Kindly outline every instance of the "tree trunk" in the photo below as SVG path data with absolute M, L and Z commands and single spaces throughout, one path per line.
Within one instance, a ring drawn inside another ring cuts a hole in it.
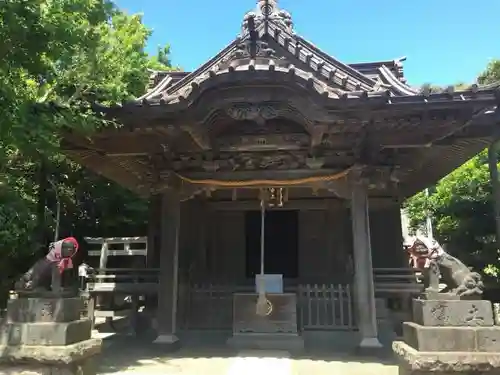
M 35 230 L 34 243 L 34 252 L 36 256 L 45 256 L 45 242 L 46 220 L 45 216 L 48 185 L 48 181 L 47 177 L 48 173 L 47 168 L 47 163 L 44 157 L 40 155 L 40 167 L 39 165 L 37 180 L 38 180 L 37 205 L 36 212 L 37 218 Z

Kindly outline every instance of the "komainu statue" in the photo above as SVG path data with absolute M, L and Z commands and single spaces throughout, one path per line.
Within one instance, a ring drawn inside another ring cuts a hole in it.
M 464 298 L 476 298 L 481 296 L 484 289 L 484 285 L 480 274 L 472 271 L 462 262 L 448 253 L 436 242 L 424 237 L 417 237 L 409 250 L 412 253 L 421 255 L 425 252 L 428 260 L 426 267 L 428 274 L 428 281 L 426 287 L 435 290 L 439 290 L 439 276 L 441 276 L 441 282 L 447 286 L 443 293 L 449 293 Z
M 65 271 L 73 268 L 73 263 L 72 259 L 77 252 L 79 245 L 75 238 L 69 237 L 50 244 L 48 253 L 44 258 L 40 259 L 15 283 L 15 291 L 51 291 L 56 292 L 64 289 L 64 275 Z

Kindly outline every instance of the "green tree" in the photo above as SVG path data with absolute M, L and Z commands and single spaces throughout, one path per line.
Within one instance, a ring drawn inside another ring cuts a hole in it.
M 116 8 L 112 2 L 103 0 L 5 0 L 0 3 L 0 118 L 0 224 L 1 286 L 5 286 L 33 260 L 35 228 L 41 227 L 44 241 L 54 237 L 57 201 L 61 206 L 60 232 L 62 236 L 73 235 L 80 239 L 85 235 L 133 235 L 145 233 L 146 203 L 124 188 L 91 173 L 67 159 L 59 150 L 59 139 L 63 129 L 71 129 L 88 134 L 103 126 L 117 126 L 113 123 L 105 122 L 90 109 L 95 101 L 113 103 L 132 98 L 145 92 L 149 74 L 148 69 L 156 57 L 151 58 L 144 49 L 151 32 L 143 23 L 140 15 L 128 15 Z M 162 63 L 168 63 L 168 49 L 164 49 Z
M 493 210 L 493 202 L 487 156 L 487 151 L 485 150 L 448 175 L 438 182 L 429 198 L 422 192 L 407 200 L 404 205 L 407 211 L 412 229 L 416 229 L 422 226 L 428 213 L 432 214 L 435 233 L 434 234 L 440 241 L 448 245 L 449 249 L 470 265 L 493 276 L 500 276 L 497 268 L 500 264 L 498 246 L 495 240 L 495 222 Z M 500 81 L 500 61 L 496 60 L 490 63 L 478 79 L 479 84 L 488 84 Z
M 157 48 L 157 54 L 152 56 L 150 59 L 148 67 L 153 70 L 159 71 L 178 70 L 178 68 L 172 68 L 172 65 L 170 57 L 171 52 L 169 44 L 165 45 L 165 46 Z
M 492 60 L 488 65 L 486 69 L 480 74 L 478 78 L 478 82 L 482 84 L 490 84 L 498 82 L 500 79 L 500 60 Z
M 3 21 L 0 25 L 0 52 L 0 72 L 2 101 L 0 107 L 3 115 L 0 119 L 0 139 L 4 145 L 14 145 L 23 152 L 31 155 L 46 151 L 52 146 L 57 146 L 58 135 L 64 126 L 83 131 L 92 131 L 100 124 L 88 106 L 92 101 L 118 102 L 143 92 L 147 78 L 146 67 L 150 60 L 143 48 L 150 32 L 142 23 L 139 15 L 129 16 L 119 11 L 108 2 L 90 0 L 30 1 L 8 0 L 0 12 Z M 19 33 L 15 41 L 11 38 Z

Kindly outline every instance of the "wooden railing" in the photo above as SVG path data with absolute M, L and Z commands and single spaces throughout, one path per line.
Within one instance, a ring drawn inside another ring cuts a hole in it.
M 296 293 L 298 302 L 298 327 L 303 330 L 346 330 L 355 329 L 355 315 L 353 311 L 353 291 L 351 286 L 347 284 L 307 284 L 285 283 L 284 291 L 288 293 Z M 254 285 L 232 285 L 207 282 L 190 285 L 180 283 L 179 288 L 179 321 L 182 328 L 187 329 L 232 329 L 232 313 L 233 293 L 240 292 L 254 292 Z M 89 277 L 87 292 L 92 295 L 111 295 L 134 296 L 149 295 L 158 293 L 158 283 L 159 269 L 116 269 L 107 268 L 95 270 L 95 274 Z M 412 269 L 379 268 L 374 270 L 375 292 L 380 297 L 402 297 L 410 299 L 423 290 L 423 284 L 416 282 L 415 273 Z
M 135 268 L 105 268 L 103 269 L 96 269 L 94 275 L 89 276 L 88 289 L 91 292 L 103 293 L 110 292 L 130 294 L 139 293 L 153 294 L 157 292 L 158 284 L 159 269 Z M 419 293 L 423 291 L 423 284 L 417 281 L 415 274 L 415 270 L 407 268 L 378 268 L 374 270 L 375 293 Z M 255 288 L 251 285 L 239 286 L 240 291 L 251 291 Z M 285 288 L 291 288 L 297 291 L 297 285 L 285 286 Z M 196 285 L 202 289 L 202 285 L 211 285 L 206 283 Z
M 87 287 L 87 291 L 91 293 L 109 293 L 132 294 L 155 294 L 158 290 L 158 279 L 159 269 L 135 268 L 126 269 L 124 268 L 106 268 L 102 269 L 96 269 L 94 273 L 88 277 Z
M 305 330 L 320 330 L 337 329 L 350 330 L 355 328 L 354 319 L 351 289 L 350 285 L 334 284 L 306 284 L 302 285 L 297 288 L 299 317 L 299 327 Z
M 285 293 L 297 293 L 297 317 L 299 329 L 304 330 L 346 330 L 355 329 L 351 290 L 350 285 L 318 284 L 314 285 L 306 284 L 301 284 L 294 287 L 285 287 Z M 181 319 L 181 324 L 184 329 L 232 329 L 232 313 L 233 293 L 253 292 L 255 287 L 249 286 L 225 285 L 206 283 L 186 287 L 180 295 Z
M 422 292 L 424 288 L 422 283 L 418 282 L 417 275 L 418 271 L 411 268 L 374 268 L 374 274 L 375 294 L 417 294 Z
M 144 290 L 156 294 L 159 274 L 160 269 L 136 268 L 104 268 L 102 269 L 96 269 L 94 275 L 89 276 L 89 290 L 97 292 L 107 292 L 132 293 L 137 290 Z M 418 281 L 415 274 L 419 272 L 408 268 L 376 268 L 374 272 L 375 291 L 382 293 L 397 293 L 402 292 L 417 293 L 423 291 L 423 284 Z M 298 283 L 285 283 L 285 288 L 291 288 L 296 290 Z M 253 290 L 255 286 L 249 285 L 238 287 L 247 291 Z M 196 285 L 210 285 L 205 282 Z
M 87 316 L 111 318 L 115 316 L 120 316 L 132 314 L 139 308 L 139 299 L 143 296 L 156 294 L 158 291 L 158 277 L 159 269 L 144 269 L 105 268 L 93 270 L 95 272 L 87 277 L 87 286 L 82 295 L 86 297 L 87 303 Z M 129 302 L 124 301 L 130 297 Z
M 87 253 L 90 256 L 108 257 L 109 256 L 147 256 L 147 237 L 84 237 L 85 240 L 89 246 Z

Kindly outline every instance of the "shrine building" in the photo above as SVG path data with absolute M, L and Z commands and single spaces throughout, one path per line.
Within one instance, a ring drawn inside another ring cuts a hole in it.
M 435 93 L 410 87 L 404 78 L 403 59 L 347 64 L 336 59 L 295 33 L 292 16 L 272 0 L 260 0 L 255 10 L 244 15 L 240 36 L 194 72 L 152 72 L 149 90 L 141 97 L 118 106 L 97 108 L 123 125 L 99 131 L 89 138 L 74 133 L 65 135 L 62 146 L 69 158 L 150 200 L 147 266 L 159 269 L 157 320 L 158 342 L 175 342 L 186 331 L 231 331 L 233 324 L 233 294 L 255 292 L 255 276 L 261 273 L 261 254 L 264 274 L 282 275 L 284 293 L 296 294 L 298 331 L 307 341 L 309 333 L 325 332 L 328 341 L 350 334 L 361 347 L 380 346 L 380 308 L 396 316 L 398 312 L 390 300 L 419 292 L 412 283 L 400 277 L 408 267 L 408 258 L 402 247 L 400 208 L 402 201 L 436 182 L 491 144 L 500 118 L 495 109 L 500 101 L 498 88 L 472 86 L 466 90 Z M 262 221 L 261 203 L 265 208 L 265 225 Z

